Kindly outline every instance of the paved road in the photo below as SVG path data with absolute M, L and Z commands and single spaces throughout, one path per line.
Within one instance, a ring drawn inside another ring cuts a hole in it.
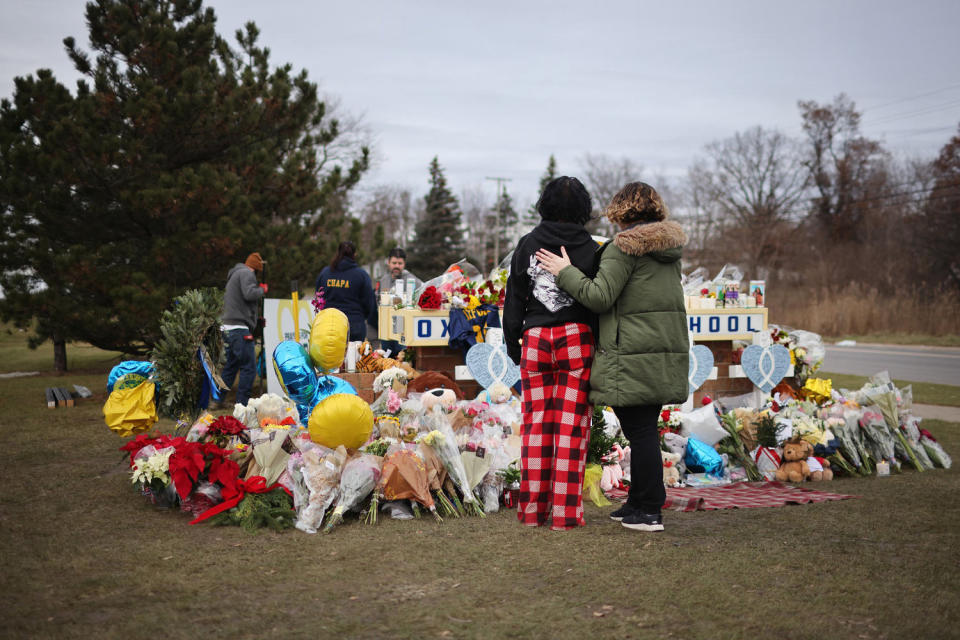
M 860 345 L 849 347 L 827 345 L 825 358 L 822 369 L 829 372 L 862 375 L 871 375 L 884 370 L 888 371 L 891 378 L 908 381 L 927 382 L 960 386 L 960 348 L 932 347 L 918 347 L 891 345 Z

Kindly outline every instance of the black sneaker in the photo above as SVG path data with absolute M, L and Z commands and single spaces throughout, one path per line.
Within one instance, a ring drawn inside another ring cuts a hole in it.
M 627 516 L 635 513 L 636 509 L 632 506 L 625 502 L 620 508 L 616 510 L 609 514 L 609 517 L 613 520 L 620 522 Z
M 664 531 L 661 514 L 648 514 L 640 512 L 634 512 L 624 517 L 621 521 L 622 526 L 631 529 L 642 531 Z

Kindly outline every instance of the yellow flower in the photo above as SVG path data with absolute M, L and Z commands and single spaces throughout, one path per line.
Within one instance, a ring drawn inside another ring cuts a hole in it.
M 480 306 L 480 300 L 476 296 L 470 295 L 467 306 L 465 308 L 468 310 L 472 310 Z

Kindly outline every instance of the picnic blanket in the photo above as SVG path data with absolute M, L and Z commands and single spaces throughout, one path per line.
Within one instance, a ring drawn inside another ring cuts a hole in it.
M 775 481 L 768 482 L 742 482 L 712 487 L 668 487 L 666 502 L 663 508 L 681 511 L 714 510 L 740 508 L 778 507 L 790 504 L 801 504 L 855 498 L 859 496 L 833 493 L 802 487 L 794 486 Z M 607 496 L 613 499 L 625 500 L 627 493 L 623 492 L 608 492 Z

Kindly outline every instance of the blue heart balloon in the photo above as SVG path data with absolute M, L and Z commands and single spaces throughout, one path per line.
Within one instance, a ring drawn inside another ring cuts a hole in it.
M 790 351 L 781 344 L 774 344 L 766 347 L 762 347 L 758 345 L 750 345 L 744 349 L 741 359 L 741 365 L 746 376 L 764 393 L 768 393 L 781 381 L 788 371 L 790 366 Z
M 708 379 L 712 372 L 714 364 L 714 357 L 712 352 L 706 345 L 695 345 L 690 349 L 689 360 L 688 380 L 689 386 L 689 393 L 693 393 L 697 389 Z
M 499 381 L 508 387 L 513 387 L 520 378 L 520 368 L 508 357 L 505 345 L 492 345 L 488 343 L 477 343 L 468 350 L 465 360 L 470 373 L 483 388 L 489 388 L 494 382 Z
M 341 378 L 331 375 L 321 376 L 317 379 L 316 390 L 311 399 L 305 403 L 297 403 L 297 409 L 302 424 L 306 425 L 310 415 L 317 404 L 329 397 L 336 394 L 347 394 L 358 395 L 356 389 L 349 383 Z
M 273 361 L 277 376 L 286 395 L 297 405 L 307 404 L 313 399 L 317 392 L 317 377 L 307 352 L 300 343 L 292 340 L 284 340 L 276 347 L 273 354 Z

